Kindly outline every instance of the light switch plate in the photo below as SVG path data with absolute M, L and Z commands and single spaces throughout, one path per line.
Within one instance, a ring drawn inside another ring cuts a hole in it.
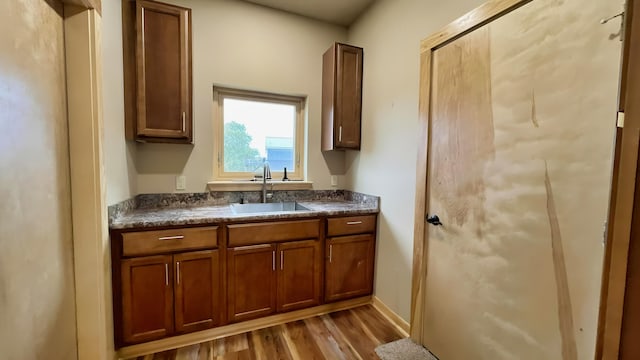
M 178 175 L 180 176 L 176 176 L 176 190 L 185 190 L 186 188 L 186 176 L 182 175 Z
M 336 175 L 332 175 L 331 178 L 331 186 L 337 186 L 338 184 L 337 176 Z

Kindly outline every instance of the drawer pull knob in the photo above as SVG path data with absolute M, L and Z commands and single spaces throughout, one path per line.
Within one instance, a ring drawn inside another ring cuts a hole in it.
M 347 222 L 347 225 L 358 225 L 364 223 L 361 221 L 351 221 Z
M 178 236 L 173 236 L 159 237 L 158 240 L 177 240 L 184 239 L 184 236 L 182 235 L 176 235 Z

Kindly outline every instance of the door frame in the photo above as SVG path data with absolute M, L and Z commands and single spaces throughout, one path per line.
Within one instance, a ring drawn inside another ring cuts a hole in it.
M 76 309 L 77 359 L 112 360 L 116 358 L 113 339 L 110 273 L 110 257 L 104 170 L 103 149 L 102 85 L 101 0 L 64 0 L 64 28 L 69 147 L 73 245 L 75 302 Z
M 636 354 L 640 353 L 640 345 L 632 340 L 640 331 L 640 321 L 637 311 L 629 312 L 631 294 L 636 301 L 640 288 L 640 281 L 637 277 L 640 256 L 638 252 L 630 252 L 631 237 L 640 230 L 640 212 L 636 211 L 640 204 L 640 196 L 636 196 L 636 190 L 640 187 L 638 173 L 640 133 L 640 103 L 636 102 L 640 95 L 640 15 L 640 0 L 627 0 L 625 12 L 624 39 L 619 96 L 619 112 L 624 113 L 624 121 L 617 129 L 609 215 L 606 244 L 603 265 L 600 308 L 596 349 L 596 359 L 612 360 L 627 357 L 630 351 Z M 635 44 L 630 40 L 636 39 Z
M 424 333 L 424 326 L 425 322 L 423 301 L 425 294 L 427 273 L 428 237 L 428 230 L 425 225 L 425 219 L 429 206 L 428 200 L 429 196 L 428 175 L 430 132 L 431 123 L 430 119 L 431 101 L 431 83 L 432 61 L 434 51 L 462 36 L 534 0 L 491 0 L 459 18 L 432 35 L 421 41 L 420 58 L 419 117 L 418 125 L 419 143 L 417 162 L 416 197 L 415 210 L 411 303 L 410 336 L 414 341 L 421 343 Z

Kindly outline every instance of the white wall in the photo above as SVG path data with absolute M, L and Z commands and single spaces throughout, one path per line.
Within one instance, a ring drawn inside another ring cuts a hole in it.
M 102 21 L 103 85 L 104 147 L 104 161 L 107 193 L 107 204 L 111 205 L 136 195 L 137 172 L 134 165 L 136 150 L 136 143 L 125 141 L 124 124 L 124 95 L 123 74 L 122 17 L 120 0 L 109 0 L 102 3 Z
M 175 192 L 175 175 L 184 174 L 187 179 L 187 192 L 205 192 L 206 183 L 212 179 L 213 164 L 212 93 L 212 84 L 222 84 L 235 87 L 285 94 L 308 95 L 308 179 L 314 182 L 314 189 L 330 188 L 330 167 L 344 165 L 344 156 L 334 156 L 326 160 L 320 151 L 321 93 L 321 60 L 323 52 L 335 41 L 345 41 L 346 29 L 283 12 L 238 1 L 218 0 L 172 0 L 168 2 L 191 8 L 193 16 L 193 83 L 194 145 L 154 144 L 138 144 L 136 162 L 138 172 L 137 189 L 138 193 Z
M 34 360 L 39 359 L 68 360 L 77 359 L 76 312 L 74 292 L 73 249 L 71 222 L 71 202 L 64 43 L 62 8 L 61 3 L 38 0 L 0 1 L 0 125 L 3 130 L 0 136 L 0 259 L 0 358 L 4 360 Z
M 420 41 L 460 16 L 482 4 L 483 0 L 426 1 L 422 0 L 379 0 L 349 28 L 348 42 L 364 48 L 363 104 L 362 125 L 362 148 L 360 152 L 348 152 L 346 159 L 346 187 L 359 192 L 381 196 L 381 209 L 379 224 L 375 278 L 375 294 L 394 311 L 408 321 L 410 317 L 410 304 L 417 145 L 419 66 Z

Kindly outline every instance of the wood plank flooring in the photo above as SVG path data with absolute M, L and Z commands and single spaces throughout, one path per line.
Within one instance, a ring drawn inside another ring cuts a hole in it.
M 364 360 L 379 359 L 373 350 L 379 345 L 403 338 L 403 334 L 370 304 L 355 308 L 262 329 L 177 349 L 139 357 L 135 360 L 308 360 L 319 359 L 342 360 L 359 359 Z

